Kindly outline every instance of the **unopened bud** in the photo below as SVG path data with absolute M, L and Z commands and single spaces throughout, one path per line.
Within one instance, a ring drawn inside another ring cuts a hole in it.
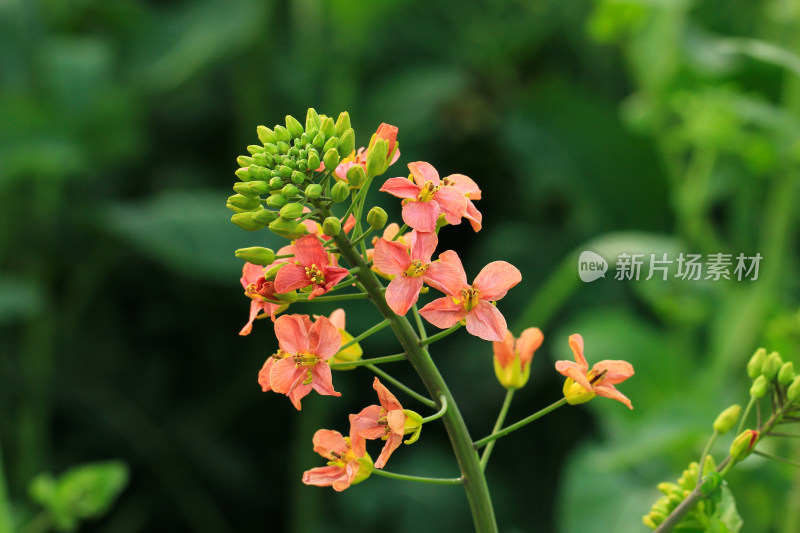
M 280 209 L 280 216 L 281 218 L 293 220 L 296 219 L 302 215 L 302 211 L 303 205 L 299 203 L 288 203 Z
M 770 381 L 774 381 L 777 375 L 784 363 L 779 353 L 773 350 L 767 357 L 763 365 L 762 374 Z
M 279 154 L 284 155 L 288 154 L 288 153 L 291 148 L 289 144 L 284 141 L 280 141 L 276 144 L 278 151 Z
M 322 152 L 327 154 L 328 151 L 332 149 L 338 149 L 339 143 L 339 138 L 335 136 L 326 140 L 325 144 L 323 145 Z
M 265 126 L 261 125 L 257 127 L 257 134 L 259 139 L 264 145 L 271 144 L 275 144 L 279 140 L 277 136 L 274 131 Z
M 245 196 L 241 194 L 234 194 L 227 199 L 227 203 L 229 204 L 245 210 L 252 210 L 258 208 L 260 205 L 260 200 L 257 198 Z
M 320 151 L 325 143 L 325 135 L 321 132 L 320 132 L 313 138 L 312 142 L 312 146 L 316 149 Z
M 796 376 L 788 387 L 786 392 L 786 396 L 789 403 L 795 403 L 800 402 L 800 376 Z
M 286 205 L 287 201 L 286 197 L 279 193 L 273 194 L 267 198 L 266 202 L 268 206 L 275 209 L 279 209 Z
M 768 391 L 770 387 L 770 381 L 763 375 L 759 375 L 753 382 L 750 389 L 750 393 L 751 397 L 758 399 L 764 397 Z
M 784 363 L 778 373 L 777 378 L 778 383 L 782 386 L 785 386 L 792 382 L 795 376 L 795 374 L 792 361 Z
M 338 152 L 336 148 L 331 148 L 326 151 L 323 160 L 326 169 L 333 171 L 338 166 L 340 159 Z
M 339 138 L 338 151 L 341 157 L 347 157 L 354 151 L 355 145 L 354 131 L 351 129 L 347 129 Z
M 275 259 L 275 254 L 272 249 L 261 247 L 251 247 L 247 248 L 238 249 L 234 252 L 236 257 L 250 263 L 257 265 L 266 266 L 272 264 Z
M 331 189 L 331 197 L 334 202 L 339 203 L 344 201 L 348 198 L 350 191 L 348 186 L 345 182 L 337 181 Z
M 234 172 L 238 179 L 242 180 L 243 181 L 249 181 L 253 179 L 254 179 L 251 175 L 249 169 L 250 168 L 244 167 L 238 169 Z
M 323 224 L 323 232 L 325 235 L 333 237 L 338 235 L 341 230 L 341 222 L 337 217 L 332 216 L 324 219 Z
M 292 219 L 279 218 L 269 224 L 269 230 L 278 235 L 293 240 L 301 236 L 306 233 L 305 225 Z
M 241 167 L 246 167 L 254 163 L 253 158 L 248 156 L 241 155 L 237 157 L 237 164 Z
M 306 187 L 305 192 L 305 196 L 310 199 L 314 199 L 319 198 L 322 192 L 322 188 L 320 184 L 311 184 Z
M 318 152 L 315 150 L 310 150 L 308 154 L 308 161 L 307 165 L 309 170 L 313 171 L 317 171 L 320 165 L 320 160 Z
M 252 213 L 253 220 L 265 226 L 278 218 L 277 213 L 267 209 L 261 209 Z
M 275 278 L 279 270 L 288 263 L 282 263 L 284 262 L 278 264 L 267 270 L 264 274 L 265 281 L 274 281 Z
M 340 113 L 340 114 L 336 122 L 335 126 L 334 135 L 341 137 L 345 131 L 351 128 L 351 124 L 349 114 L 346 110 Z
M 291 133 L 284 127 L 280 125 L 276 125 L 273 131 L 274 131 L 278 141 L 281 142 L 287 143 L 291 141 L 292 137 Z
M 730 454 L 734 460 L 739 461 L 743 460 L 751 453 L 757 442 L 759 434 L 758 431 L 748 429 L 744 431 L 735 438 L 730 448 Z
M 366 173 L 362 165 L 356 163 L 347 170 L 346 176 L 348 183 L 352 188 L 357 189 L 361 187 L 365 183 L 366 179 Z
M 269 188 L 272 190 L 277 190 L 282 189 L 284 185 L 283 178 L 278 176 L 274 177 L 272 177 L 269 181 Z
M 406 444 L 412 444 L 418 440 L 423 424 L 423 418 L 419 414 L 412 410 L 408 409 L 403 409 L 403 413 L 407 416 L 404 425 L 404 435 L 412 435 L 403 442 Z
M 287 184 L 287 185 L 283 187 L 281 191 L 282 195 L 288 198 L 297 195 L 299 191 L 297 187 L 293 184 Z
M 269 186 L 267 182 L 263 181 L 251 181 L 249 182 L 241 182 L 234 184 L 233 189 L 239 194 L 250 197 L 257 197 L 262 194 L 265 194 L 269 192 Z
M 322 121 L 314 108 L 308 108 L 305 124 L 305 128 L 306 132 L 310 132 L 313 129 L 317 129 Z
M 324 137 L 325 139 L 329 139 L 335 135 L 335 127 L 333 119 L 329 117 L 325 117 L 322 121 L 320 125 L 320 132 Z
M 287 129 L 293 138 L 299 138 L 304 132 L 304 128 L 297 119 L 290 115 L 286 115 L 285 120 Z
M 271 175 L 270 171 L 264 167 L 253 164 L 248 168 L 250 176 L 252 177 L 250 181 L 256 180 L 261 181 L 267 181 L 270 179 Z
M 292 183 L 296 185 L 300 185 L 305 181 L 306 177 L 304 173 L 300 171 L 296 170 L 294 170 L 291 175 L 291 179 Z
M 266 144 L 263 146 L 264 150 L 264 153 L 270 154 L 270 155 L 274 156 L 278 155 L 280 151 L 277 145 L 272 143 L 270 144 Z
M 249 212 L 245 212 L 241 213 L 235 214 L 231 217 L 231 221 L 238 226 L 248 231 L 253 231 L 263 229 L 265 225 L 253 220 L 252 214 Z
M 749 361 L 747 365 L 747 373 L 750 379 L 754 379 L 762 373 L 763 365 L 767 355 L 766 348 L 759 348 L 754 354 Z
M 248 145 L 246 148 L 247 150 L 251 155 L 262 154 L 266 153 L 266 149 L 265 145 L 257 145 L 253 144 L 255 145 Z
M 383 228 L 386 224 L 388 219 L 388 215 L 381 207 L 375 206 L 368 212 L 367 217 L 367 221 L 370 226 L 374 229 L 379 230 Z
M 738 421 L 741 413 L 741 406 L 734 404 L 722 411 L 713 423 L 713 428 L 715 432 L 721 435 L 726 433 L 731 430 Z
M 712 471 L 705 475 L 701 484 L 700 490 L 704 495 L 708 496 L 714 493 L 720 485 L 722 481 L 722 477 L 720 473 L 715 471 Z
M 385 172 L 387 165 L 388 142 L 384 139 L 377 139 L 369 151 L 367 157 L 367 165 L 366 172 L 368 177 L 372 177 L 380 175 Z
M 252 160 L 253 158 L 253 164 L 264 167 L 270 167 L 272 162 L 272 157 L 270 154 L 262 153 L 258 153 L 253 155 Z

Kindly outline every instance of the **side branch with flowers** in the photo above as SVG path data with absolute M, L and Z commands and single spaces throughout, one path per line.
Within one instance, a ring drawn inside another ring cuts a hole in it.
M 488 263 L 470 283 L 457 252 L 446 249 L 434 259 L 442 228 L 467 220 L 475 231 L 480 231 L 484 220 L 473 202 L 482 198 L 479 186 L 464 174 L 454 174 L 441 178 L 434 166 L 422 161 L 408 163 L 409 175 L 387 179 L 379 189 L 402 200 L 402 226 L 387 223 L 386 211 L 376 206 L 365 212 L 368 189 L 400 156 L 396 127 L 382 123 L 366 147 L 355 150 L 355 134 L 346 111 L 335 121 L 309 108 L 304 126 L 291 116 L 275 128 L 257 127 L 260 143 L 248 146 L 249 155 L 239 157 L 235 193 L 228 200 L 233 222 L 249 232 L 265 228 L 292 242 L 276 252 L 257 246 L 235 251 L 245 262 L 241 283 L 251 301 L 249 319 L 239 334 L 250 334 L 255 319 L 271 318 L 280 348 L 266 360 L 257 378 L 263 390 L 286 395 L 299 411 L 302 399 L 313 390 L 324 396 L 340 396 L 333 386 L 332 369 L 366 368 L 377 374 L 372 383 L 379 402 L 349 416 L 348 435 L 322 428 L 313 435 L 313 449 L 328 460 L 327 466 L 310 469 L 303 475 L 302 482 L 341 491 L 375 474 L 407 481 L 464 486 L 477 532 L 498 531 L 484 471 L 495 441 L 565 404 L 580 404 L 598 395 L 615 399 L 632 408 L 630 401 L 613 386 L 633 375 L 633 367 L 624 361 L 602 361 L 589 370 L 579 334 L 568 339 L 577 362 L 558 361 L 555 369 L 567 377 L 561 399 L 518 422 L 503 426 L 514 392 L 528 381 L 532 356 L 545 338 L 537 328 L 528 328 L 515 340 L 496 304 L 523 278 L 518 269 L 503 260 Z M 493 343 L 496 378 L 508 391 L 491 435 L 474 441 L 456 402 L 430 354 L 430 345 L 463 327 L 472 335 Z M 382 469 L 401 443 L 417 443 L 423 425 L 442 418 L 461 472 L 454 478 L 429 478 L 388 472 Z M 287 313 L 288 309 L 312 301 L 370 299 L 383 319 L 354 337 L 345 328 L 344 310 L 337 310 L 329 317 Z M 364 357 L 359 342 L 383 328 L 391 328 L 404 353 Z M 406 360 L 412 365 L 426 387 L 427 397 L 395 379 L 377 365 Z M 402 391 L 433 412 L 425 417 L 403 406 L 387 386 Z M 366 440 L 384 440 L 383 448 L 374 464 L 367 450 Z M 418 298 L 428 287 L 444 294 L 418 309 Z M 428 337 L 423 319 L 443 331 Z M 384 232 L 367 248 L 368 238 L 376 229 Z M 406 315 L 413 313 L 415 327 Z

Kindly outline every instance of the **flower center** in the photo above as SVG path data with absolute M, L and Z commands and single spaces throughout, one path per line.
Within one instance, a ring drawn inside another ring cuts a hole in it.
M 300 366 L 311 367 L 315 366 L 319 361 L 319 359 L 317 355 L 306 352 L 296 352 L 293 356 L 296 366 Z M 284 355 L 288 357 L 288 354 Z
M 607 369 L 605 369 L 601 372 L 597 373 L 593 370 L 587 372 L 586 376 L 591 385 L 601 382 L 603 378 L 607 372 Z
M 423 264 L 422 260 L 416 259 L 411 261 L 411 263 L 407 270 L 402 273 L 403 276 L 412 277 L 418 277 L 423 276 L 427 269 L 429 264 Z
M 473 287 L 461 290 L 462 303 L 466 311 L 469 312 L 479 303 L 480 297 L 479 298 L 480 291 Z
M 320 284 L 320 285 L 325 283 L 325 279 L 323 271 L 313 264 L 309 267 L 305 267 L 305 272 L 310 281 L 314 284 Z
M 419 194 L 417 200 L 419 202 L 428 202 L 433 199 L 434 194 L 442 187 L 440 186 L 434 186 L 433 182 L 429 181 L 426 181 Z

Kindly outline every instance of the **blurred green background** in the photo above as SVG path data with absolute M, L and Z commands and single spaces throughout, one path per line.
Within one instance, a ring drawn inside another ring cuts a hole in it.
M 459 250 L 470 278 L 489 260 L 509 260 L 523 271 L 523 281 L 500 304 L 513 332 L 537 325 L 546 333 L 527 388 L 517 394 L 508 419 L 518 419 L 559 398 L 562 378 L 553 371 L 553 360 L 571 358 L 565 339 L 573 332 L 583 333 L 588 361 L 627 359 L 637 374 L 619 388 L 633 400 L 634 412 L 605 399 L 560 411 L 500 441 L 487 470 L 501 532 L 635 532 L 656 496 L 655 483 L 674 479 L 700 452 L 716 414 L 732 402 L 746 403 L 745 362 L 759 344 L 800 365 L 798 205 L 800 184 L 800 0 L 542 0 L 360 2 L 353 0 L 256 1 L 0 0 L 0 440 L 9 507 L 0 504 L 0 531 L 38 532 L 40 513 L 27 488 L 41 472 L 60 474 L 74 465 L 116 459 L 128 464 L 129 484 L 108 513 L 81 530 L 114 533 L 162 531 L 226 532 L 469 531 L 471 524 L 463 490 L 372 479 L 341 494 L 300 484 L 302 471 L 324 463 L 310 448 L 316 428 L 346 429 L 346 415 L 374 401 L 367 370 L 335 374 L 339 400 L 310 395 L 299 415 L 285 398 L 260 392 L 255 376 L 276 345 L 268 322 L 258 321 L 249 337 L 237 336 L 250 307 L 239 286 L 241 267 L 232 250 L 248 245 L 283 245 L 267 232 L 249 234 L 232 225 L 224 205 L 234 180 L 235 158 L 256 140 L 255 125 L 281 123 L 286 114 L 350 112 L 360 147 L 382 121 L 399 126 L 402 157 L 386 176 L 404 175 L 407 162 L 428 160 L 444 174 L 467 173 L 483 188 L 484 230 L 476 235 L 465 224 L 443 230 L 440 247 Z M 577 277 L 577 253 L 589 248 L 612 260 L 619 252 L 762 254 L 758 281 L 615 281 L 612 275 L 587 285 Z M 795 533 L 800 530 L 800 477 L 794 468 L 753 458 L 729 478 L 748 532 Z M 436 345 L 434 353 L 476 438 L 489 433 L 504 393 L 494 379 L 489 344 L 459 333 Z M 430 423 L 418 444 L 397 450 L 389 467 L 406 474 L 454 476 L 456 471 L 442 428 Z M 348 329 L 357 334 L 380 320 L 366 303 L 347 305 Z M 366 355 L 397 353 L 390 336 L 377 335 L 364 343 Z M 799 460 L 798 442 L 775 441 L 769 451 Z M 399 219 L 398 202 L 375 191 L 372 197 Z M 391 372 L 418 383 L 401 365 Z

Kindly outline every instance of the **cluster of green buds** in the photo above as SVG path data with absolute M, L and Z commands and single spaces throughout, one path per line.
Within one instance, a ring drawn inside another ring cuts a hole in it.
M 678 479 L 677 483 L 665 482 L 659 483 L 657 488 L 663 494 L 654 504 L 648 514 L 644 515 L 642 520 L 644 524 L 652 529 L 656 529 L 697 487 L 700 474 L 700 468 L 698 462 L 691 462 Z M 722 481 L 721 477 L 715 470 L 715 464 L 711 455 L 706 455 L 703 471 L 712 473 L 704 476 L 701 489 L 707 497 L 698 502 L 687 514 L 680 525 L 688 527 L 694 524 L 700 525 L 708 523 L 708 517 L 714 513 L 717 502 L 716 493 Z
M 303 207 L 308 201 L 322 199 L 326 187 L 317 179 L 322 171 L 333 172 L 342 158 L 349 156 L 354 151 L 355 139 L 348 112 L 342 112 L 336 121 L 309 108 L 304 125 L 290 115 L 286 116 L 285 125 L 276 125 L 271 129 L 265 126 L 258 126 L 257 131 L 260 144 L 254 144 L 247 147 L 249 154 L 237 157 L 238 169 L 234 172 L 239 180 L 233 187 L 235 194 L 228 198 L 226 206 L 234 212 L 232 221 L 242 228 L 252 231 L 267 227 L 276 234 L 292 239 L 302 236 L 307 231 L 302 223 Z M 350 195 L 349 186 L 342 187 L 332 186 L 328 192 L 332 201 L 343 201 Z
M 750 393 L 752 398 L 759 399 L 771 392 L 776 395 L 776 399 L 782 404 L 788 404 L 787 408 L 800 401 L 800 377 L 795 374 L 793 361 L 784 362 L 779 353 L 774 351 L 768 354 L 765 348 L 759 348 L 750 359 L 747 365 L 747 372 L 752 382 Z

